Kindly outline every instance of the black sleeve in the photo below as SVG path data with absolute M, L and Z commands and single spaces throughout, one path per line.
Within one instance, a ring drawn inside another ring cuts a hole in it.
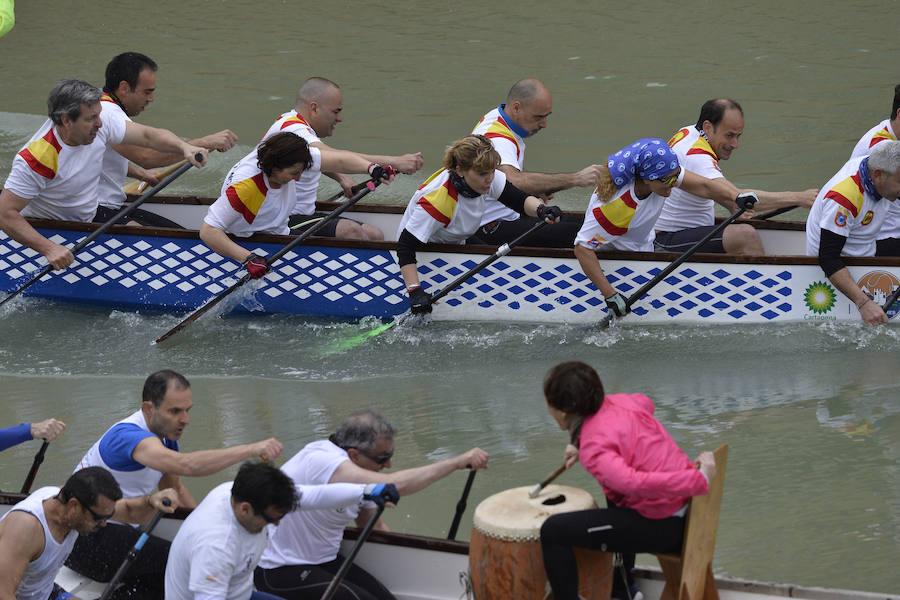
M 524 216 L 525 212 L 524 204 L 528 195 L 507 180 L 504 188 L 497 200 L 506 206 Z
M 416 249 L 423 244 L 412 234 L 404 228 L 399 237 L 397 245 L 398 264 L 401 268 L 407 264 L 412 264 L 416 263 Z
M 820 229 L 820 236 L 819 251 L 818 255 L 819 263 L 826 276 L 831 277 L 834 273 L 846 267 L 841 259 L 841 252 L 846 242 L 847 238 L 839 235 L 827 229 Z

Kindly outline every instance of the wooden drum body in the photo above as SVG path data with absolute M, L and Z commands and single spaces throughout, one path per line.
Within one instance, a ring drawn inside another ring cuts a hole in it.
M 593 497 L 582 489 L 568 486 L 549 485 L 534 499 L 528 497 L 531 486 L 510 489 L 491 496 L 480 503 L 475 511 L 469 551 L 469 561 L 475 600 L 542 600 L 553 596 L 548 595 L 540 541 L 540 529 L 545 519 L 554 514 L 597 508 Z M 575 548 L 579 578 L 579 594 L 586 600 L 608 600 L 611 591 L 613 562 L 611 553 Z

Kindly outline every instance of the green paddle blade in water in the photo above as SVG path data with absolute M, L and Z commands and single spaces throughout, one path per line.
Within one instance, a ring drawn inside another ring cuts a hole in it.
M 370 330 L 344 340 L 337 340 L 328 345 L 319 355 L 322 356 L 346 352 L 358 347 L 369 339 L 376 336 L 389 329 L 399 322 L 399 320 L 393 320 Z

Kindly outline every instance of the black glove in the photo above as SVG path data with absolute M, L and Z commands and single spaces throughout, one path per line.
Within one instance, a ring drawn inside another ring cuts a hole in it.
M 749 192 L 747 193 L 740 194 L 736 197 L 735 202 L 738 207 L 745 210 L 752 210 L 756 202 L 760 201 L 759 200 L 755 193 Z
M 253 279 L 258 279 L 264 276 L 270 269 L 269 265 L 266 259 L 255 254 L 251 253 L 242 264 L 247 270 Z
M 614 294 L 606 298 L 606 304 L 609 312 L 613 314 L 617 317 L 623 317 L 631 311 L 624 296 L 621 293 L 617 292 Z
M 397 504 L 400 498 L 399 493 L 395 485 L 390 484 L 368 484 L 364 489 L 363 499 L 371 501 L 382 507 L 387 503 Z
M 538 219 L 543 220 L 548 219 L 554 223 L 559 221 L 563 214 L 562 210 L 557 206 L 549 206 L 545 204 L 538 204 L 536 211 L 536 215 Z
M 432 312 L 431 295 L 424 291 L 421 287 L 418 285 L 408 290 L 412 314 L 427 314 Z
M 382 180 L 386 181 L 390 179 L 390 177 L 396 174 L 395 170 L 392 166 L 388 165 L 383 166 L 376 163 L 372 163 L 369 169 L 369 173 L 372 178 L 376 180 Z

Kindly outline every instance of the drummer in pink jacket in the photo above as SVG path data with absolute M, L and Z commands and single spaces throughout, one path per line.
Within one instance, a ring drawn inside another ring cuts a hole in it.
M 583 362 L 565 362 L 551 369 L 544 378 L 544 393 L 550 413 L 562 429 L 569 430 L 572 442 L 566 448 L 567 468 L 579 461 L 601 484 L 609 507 L 559 514 L 549 517 L 542 526 L 541 537 L 544 565 L 556 600 L 578 600 L 578 575 L 573 546 L 622 553 L 628 580 L 624 582 L 617 571 L 612 598 L 637 600 L 643 596 L 634 584 L 631 572 L 636 552 L 662 553 L 679 551 L 682 545 L 687 502 L 691 496 L 707 494 L 709 480 L 716 472 L 712 452 L 702 452 L 695 462 L 690 460 L 653 415 L 654 405 L 647 396 L 640 394 L 613 394 L 605 397 L 602 383 L 593 368 Z

